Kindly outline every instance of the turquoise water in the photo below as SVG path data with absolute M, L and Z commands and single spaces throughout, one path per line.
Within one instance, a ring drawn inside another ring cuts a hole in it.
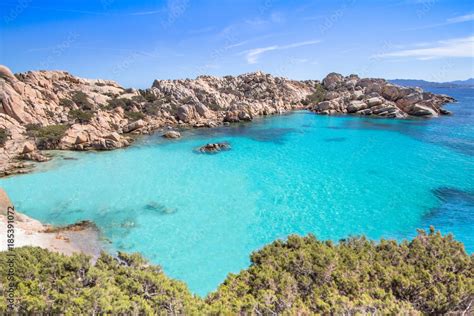
M 451 232 L 464 243 L 469 253 L 474 250 L 474 102 L 472 90 L 447 90 L 461 103 L 447 107 L 456 115 L 430 120 L 393 120 L 350 117 L 330 117 L 301 112 L 257 120 L 253 123 L 213 129 L 202 129 L 185 132 L 185 138 L 178 140 L 164 140 L 158 135 L 143 138 L 130 148 L 106 153 L 60 153 L 78 160 L 57 159 L 44 165 L 35 173 L 0 180 L 0 185 L 7 190 L 19 210 L 42 221 L 55 224 L 66 224 L 85 219 L 95 221 L 109 240 L 111 249 L 141 253 L 154 263 L 160 264 L 168 275 L 185 281 L 193 292 L 203 295 L 215 289 L 229 272 L 236 272 L 248 266 L 250 253 L 267 243 L 290 234 L 315 234 L 318 238 L 338 240 L 349 235 L 365 234 L 374 239 L 382 237 L 402 239 L 414 236 L 416 228 L 425 228 L 432 224 L 443 232 Z M 193 149 L 208 142 L 229 141 L 233 150 L 214 155 L 196 154 Z

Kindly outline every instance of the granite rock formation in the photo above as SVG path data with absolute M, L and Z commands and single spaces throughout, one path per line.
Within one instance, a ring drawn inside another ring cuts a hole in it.
M 31 71 L 14 75 L 7 67 L 0 65 L 0 176 L 28 171 L 33 165 L 32 161 L 44 161 L 50 158 L 40 151 L 50 149 L 73 150 L 108 150 L 128 146 L 137 135 L 150 133 L 160 128 L 183 127 L 214 127 L 235 122 L 250 121 L 257 116 L 283 113 L 295 109 L 308 109 L 319 114 L 344 114 L 369 115 L 400 118 L 411 116 L 435 116 L 448 113 L 441 105 L 455 100 L 447 96 L 424 92 L 418 88 L 409 88 L 393 85 L 382 79 L 361 79 L 355 75 L 344 77 L 333 72 L 320 82 L 316 80 L 299 81 L 276 77 L 260 72 L 224 77 L 200 76 L 195 79 L 175 80 L 155 80 L 151 88 L 143 90 L 125 89 L 114 81 L 80 78 L 63 71 Z
M 336 73 L 331 73 L 324 78 L 322 82 L 322 86 L 325 92 L 323 98 L 325 99 L 313 104 L 309 108 L 314 112 L 322 114 L 346 114 L 368 115 L 397 118 L 405 118 L 411 116 L 415 116 L 434 117 L 440 115 L 451 114 L 441 107 L 445 104 L 456 100 L 446 95 L 439 95 L 428 92 L 424 92 L 419 88 L 414 88 L 398 86 L 390 83 L 383 79 L 366 78 L 362 79 L 356 75 L 352 75 L 345 77 Z

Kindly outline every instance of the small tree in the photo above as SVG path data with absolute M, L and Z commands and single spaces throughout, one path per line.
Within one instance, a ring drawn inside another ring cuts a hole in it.
M 89 111 L 75 110 L 71 110 L 68 115 L 71 120 L 73 120 L 77 121 L 82 124 L 90 122 L 93 116 L 93 112 Z
M 0 147 L 3 147 L 5 144 L 8 138 L 8 131 L 4 128 L 0 128 Z
M 91 110 L 93 109 L 93 105 L 92 104 L 89 100 L 87 96 L 84 92 L 80 91 L 76 91 L 72 97 L 72 101 L 74 101 L 78 107 L 82 109 Z

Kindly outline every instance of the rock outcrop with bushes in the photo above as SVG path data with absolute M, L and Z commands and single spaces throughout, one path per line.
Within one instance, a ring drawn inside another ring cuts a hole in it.
M 295 109 L 309 109 L 320 114 L 354 114 L 404 118 L 408 116 L 432 116 L 449 113 L 441 108 L 444 103 L 453 102 L 451 98 L 421 91 L 417 88 L 406 88 L 393 85 L 382 79 L 360 79 L 354 75 L 347 77 L 332 73 L 321 82 L 315 80 L 299 81 L 276 77 L 260 72 L 224 77 L 200 76 L 195 79 L 175 80 L 155 80 L 151 88 L 143 90 L 125 89 L 114 81 L 78 78 L 64 71 L 31 71 L 14 75 L 6 66 L 0 66 L 0 176 L 28 171 L 31 166 L 28 160 L 43 161 L 49 158 L 39 151 L 49 149 L 76 150 L 108 150 L 128 146 L 136 135 L 147 134 L 164 127 L 214 127 L 218 125 L 251 120 L 257 116 L 283 113 Z M 28 152 L 24 152 L 26 142 L 33 145 L 28 147 Z

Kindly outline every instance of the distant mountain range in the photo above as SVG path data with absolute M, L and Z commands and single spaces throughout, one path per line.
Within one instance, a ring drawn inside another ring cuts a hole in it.
M 404 86 L 418 87 L 425 88 L 474 88 L 474 77 L 466 80 L 459 80 L 448 82 L 432 82 L 423 80 L 407 79 L 397 79 L 389 80 L 389 82 L 399 85 Z

